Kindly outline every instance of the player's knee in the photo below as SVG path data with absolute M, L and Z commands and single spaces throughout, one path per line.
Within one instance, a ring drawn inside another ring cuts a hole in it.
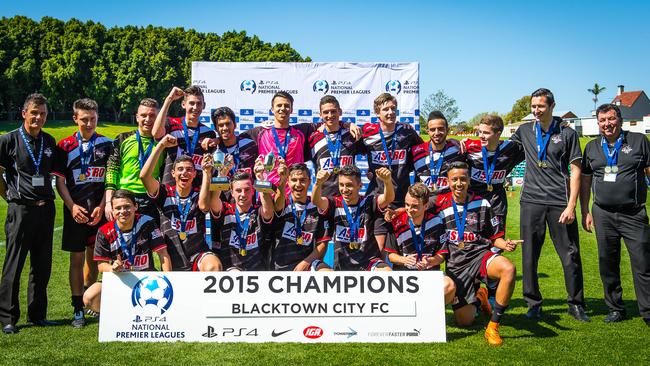
M 501 280 L 504 281 L 512 281 L 515 279 L 516 273 L 516 268 L 514 264 L 512 262 L 508 261 L 504 261 L 502 265 L 501 272 Z
M 444 280 L 444 291 L 445 297 L 454 296 L 456 291 L 456 286 L 454 282 L 449 277 L 445 277 Z
M 459 315 L 455 317 L 455 322 L 458 327 L 469 327 L 473 324 L 474 320 L 474 316 L 460 315 Z

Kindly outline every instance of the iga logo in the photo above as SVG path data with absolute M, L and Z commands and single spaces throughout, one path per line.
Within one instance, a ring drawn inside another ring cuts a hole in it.
M 158 313 L 162 315 L 168 310 L 172 303 L 173 299 L 173 289 L 169 280 L 164 276 L 155 275 L 153 276 L 146 276 L 138 281 L 133 288 L 131 298 L 133 307 L 139 307 L 143 309 L 148 313 Z
M 398 94 L 402 91 L 402 86 L 399 80 L 391 80 L 387 82 L 385 87 L 386 91 L 392 94 Z
M 257 90 L 257 86 L 254 80 L 250 79 L 246 79 L 248 80 L 243 80 L 240 85 L 240 90 L 244 92 L 246 92 L 252 94 Z
M 305 328 L 303 332 L 303 335 L 307 338 L 311 339 L 315 339 L 320 338 L 323 334 L 323 332 L 322 328 L 315 326 L 310 326 L 306 328 Z
M 313 91 L 315 92 L 319 92 L 325 94 L 327 94 L 329 90 L 329 83 L 325 80 L 320 79 L 313 83 Z

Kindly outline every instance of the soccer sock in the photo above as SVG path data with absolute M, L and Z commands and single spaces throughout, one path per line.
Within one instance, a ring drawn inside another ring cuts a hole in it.
M 75 295 L 71 296 L 71 303 L 74 309 L 74 312 L 83 311 L 84 305 L 82 296 L 73 296 Z
M 506 305 L 502 305 L 497 302 L 496 302 L 494 308 L 493 306 L 493 311 L 491 319 L 492 322 L 499 323 L 501 317 L 505 312 L 508 306 Z

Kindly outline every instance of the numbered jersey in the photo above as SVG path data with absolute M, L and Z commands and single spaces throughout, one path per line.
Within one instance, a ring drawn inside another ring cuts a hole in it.
M 412 150 L 416 179 L 426 185 L 432 192 L 441 193 L 448 190 L 449 186 L 447 176 L 448 166 L 455 161 L 465 161 L 465 155 L 460 152 L 458 141 L 449 139 L 445 143 L 445 147 L 441 150 L 434 150 L 430 149 L 430 142 L 425 142 L 414 147 Z M 434 173 L 431 168 L 432 161 L 435 170 L 436 163 L 442 158 L 443 159 L 439 173 L 436 178 Z
M 90 212 L 96 207 L 100 205 L 104 196 L 106 167 L 110 155 L 113 149 L 113 144 L 112 140 L 97 133 L 92 153 L 85 171 L 81 172 L 81 156 L 76 131 L 74 134 L 63 139 L 56 145 L 60 151 L 65 162 L 65 167 L 63 171 L 53 173 L 65 178 L 67 187 L 72 199 L 76 204 L 80 205 Z M 83 152 L 87 153 L 89 148 L 88 143 L 82 143 Z
M 165 127 L 166 133 L 175 137 L 179 145 L 166 149 L 166 153 L 165 164 L 163 174 L 163 184 L 174 184 L 175 182 L 172 176 L 173 164 L 177 157 L 183 155 L 190 155 L 189 149 L 186 140 L 183 125 L 184 116 L 177 118 L 169 118 Z M 201 165 L 203 156 L 206 152 L 201 146 L 201 142 L 206 138 L 216 138 L 216 133 L 208 127 L 200 123 L 195 128 L 187 127 L 188 141 L 192 144 L 195 133 L 199 134 L 198 140 L 191 155 L 197 174 L 192 183 L 193 187 L 200 187 L 202 180 L 202 170 Z
M 276 213 L 276 217 L 274 221 L 274 228 L 275 238 L 274 245 L 271 249 L 271 268 L 277 270 L 292 270 L 300 262 L 310 255 L 317 244 L 329 241 L 330 237 L 327 233 L 329 228 L 329 224 L 326 218 L 320 215 L 316 206 L 308 199 L 306 204 L 295 202 L 296 214 L 299 218 L 306 209 L 305 222 L 301 226 L 302 240 L 297 240 L 296 220 L 294 216 L 289 201 L 283 211 Z
M 349 129 L 341 128 L 340 143 L 338 163 L 332 155 L 327 140 L 330 139 L 330 143 L 334 148 L 337 133 L 328 134 L 323 132 L 317 131 L 313 132 L 309 138 L 309 142 L 311 150 L 312 160 L 316 170 L 316 174 L 321 170 L 326 170 L 331 172 L 336 168 L 355 164 L 355 157 L 359 152 L 359 144 L 350 133 Z M 323 196 L 332 196 L 339 195 L 337 175 L 333 174 L 322 184 L 322 192 Z M 336 162 L 339 166 L 334 166 Z
M 121 247 L 115 228 L 115 220 L 111 221 L 101 226 L 97 233 L 94 249 L 94 260 L 110 262 L 115 260 L 120 256 L 124 264 L 124 269 L 128 271 L 152 271 L 156 270 L 154 264 L 152 253 L 167 248 L 161 233 L 152 217 L 145 215 L 136 214 L 133 230 L 123 233 L 126 243 L 132 243 L 134 246 L 128 249 L 132 254 L 131 258 Z M 132 240 L 130 240 L 132 236 L 136 237 Z
M 388 240 L 386 244 L 385 251 L 389 253 L 394 253 L 405 256 L 418 253 L 413 238 L 413 233 L 409 224 L 409 218 L 406 212 L 401 212 L 391 222 L 396 239 L 396 241 Z M 439 253 L 441 246 L 440 238 L 444 232 L 444 228 L 440 217 L 433 212 L 427 210 L 421 226 L 414 227 L 415 234 L 419 238 L 424 228 L 424 245 L 421 252 L 422 256 L 432 256 Z M 417 267 L 407 267 L 397 266 L 401 269 L 406 269 L 413 270 Z

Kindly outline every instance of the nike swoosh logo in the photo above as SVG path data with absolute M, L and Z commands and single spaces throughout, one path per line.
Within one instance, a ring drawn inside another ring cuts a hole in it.
M 291 329 L 284 331 L 275 333 L 277 332 L 274 329 L 272 332 L 272 337 L 277 337 L 282 335 L 292 330 L 293 329 Z

